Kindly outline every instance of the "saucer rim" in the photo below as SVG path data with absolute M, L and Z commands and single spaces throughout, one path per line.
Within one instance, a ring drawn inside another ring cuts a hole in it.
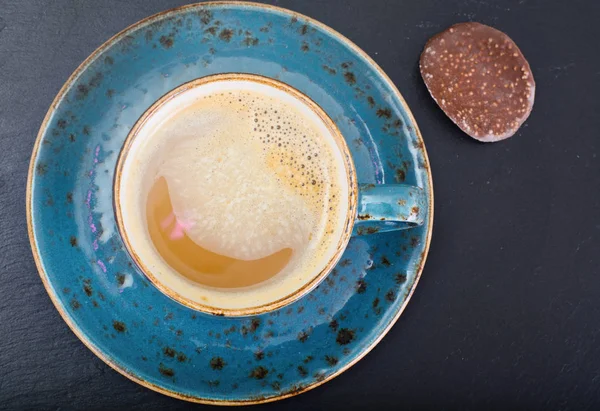
M 433 183 L 429 160 L 421 133 L 413 114 L 401 93 L 389 77 L 369 55 L 349 39 L 330 27 L 310 17 L 286 8 L 249 1 L 219 0 L 184 5 L 156 13 L 132 24 L 112 36 L 92 52 L 74 71 L 65 82 L 53 100 L 41 124 L 34 144 L 29 166 L 26 191 L 26 211 L 28 235 L 33 256 L 39 276 L 53 304 L 67 325 L 82 343 L 111 368 L 132 381 L 152 390 L 171 397 L 200 404 L 229 406 L 242 405 L 253 405 L 277 401 L 307 392 L 339 376 L 366 356 L 383 339 L 398 320 L 408 304 L 421 277 L 428 254 L 432 236 L 434 211 Z M 269 397 L 244 400 L 215 400 L 173 391 L 149 382 L 138 376 L 132 371 L 114 361 L 93 344 L 75 324 L 63 307 L 56 295 L 56 291 L 51 284 L 45 271 L 34 233 L 34 219 L 32 211 L 32 195 L 36 160 L 46 128 L 59 104 L 69 88 L 99 55 L 132 30 L 148 22 L 166 15 L 200 7 L 205 8 L 220 7 L 223 6 L 234 6 L 259 9 L 269 12 L 276 12 L 307 21 L 337 39 L 376 70 L 399 101 L 412 126 L 419 143 L 418 150 L 422 151 L 429 187 L 428 198 L 428 217 L 424 248 L 419 260 L 414 281 L 402 304 L 390 322 L 368 346 L 350 362 L 326 378 L 293 391 Z

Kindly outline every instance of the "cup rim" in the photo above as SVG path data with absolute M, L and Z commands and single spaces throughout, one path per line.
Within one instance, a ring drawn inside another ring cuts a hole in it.
M 281 81 L 260 75 L 247 73 L 219 73 L 198 78 L 182 84 L 164 95 L 151 105 L 136 122 L 129 132 L 122 146 L 117 160 L 113 185 L 113 200 L 115 221 L 126 250 L 142 273 L 164 294 L 183 305 L 189 308 L 212 315 L 237 317 L 257 315 L 273 311 L 296 301 L 314 289 L 333 269 L 341 257 L 351 237 L 357 211 L 358 187 L 356 172 L 351 154 L 345 139 L 336 124 L 322 108 L 308 96 L 292 86 Z M 312 278 L 289 294 L 274 301 L 251 307 L 231 309 L 227 308 L 222 308 L 200 303 L 183 296 L 171 288 L 161 283 L 143 261 L 133 248 L 131 242 L 124 225 L 120 201 L 121 183 L 124 164 L 133 142 L 147 121 L 167 103 L 179 95 L 191 89 L 217 81 L 251 81 L 277 88 L 296 97 L 310 108 L 321 120 L 331 134 L 343 158 L 349 190 L 349 203 L 341 235 L 334 253 L 321 270 Z

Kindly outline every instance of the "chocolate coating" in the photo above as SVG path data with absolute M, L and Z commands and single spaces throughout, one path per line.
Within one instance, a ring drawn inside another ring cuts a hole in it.
M 534 102 L 535 84 L 529 64 L 515 43 L 505 34 L 491 27 L 478 23 L 459 23 L 432 37 L 427 43 L 420 59 L 420 72 L 431 95 L 442 109 L 465 133 L 478 140 L 485 142 L 492 142 L 505 139 L 513 135 L 530 114 Z

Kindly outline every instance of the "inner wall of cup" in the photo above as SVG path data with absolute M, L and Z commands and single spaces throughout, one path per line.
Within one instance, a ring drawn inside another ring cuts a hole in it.
M 133 129 L 128 139 L 129 146 L 123 154 L 117 179 L 117 195 L 119 224 L 127 246 L 134 259 L 149 278 L 164 292 L 171 297 L 194 308 L 210 307 L 209 311 L 220 310 L 245 310 L 270 304 L 287 298 L 305 288 L 326 268 L 330 269 L 334 260 L 338 258 L 347 241 L 348 222 L 354 219 L 349 214 L 352 207 L 352 193 L 356 188 L 348 186 L 355 183 L 349 155 L 340 135 L 336 135 L 323 120 L 325 113 L 317 113 L 318 107 L 311 107 L 291 92 L 282 90 L 284 84 L 276 83 L 278 87 L 249 79 L 236 78 L 219 79 L 194 85 L 185 85 L 174 91 L 156 103 Z M 191 281 L 175 272 L 157 253 L 150 239 L 146 222 L 144 193 L 148 192 L 149 179 L 145 178 L 144 171 L 153 166 L 148 164 L 148 157 L 139 154 L 148 150 L 146 146 L 148 133 L 182 109 L 192 104 L 197 99 L 213 93 L 242 89 L 263 92 L 289 103 L 299 109 L 318 126 L 320 134 L 326 138 L 338 162 L 340 173 L 346 173 L 339 176 L 341 198 L 348 198 L 347 213 L 340 212 L 334 234 L 336 238 L 311 271 L 303 272 L 292 272 L 285 275 L 277 275 L 266 281 L 249 287 L 222 289 L 205 286 Z

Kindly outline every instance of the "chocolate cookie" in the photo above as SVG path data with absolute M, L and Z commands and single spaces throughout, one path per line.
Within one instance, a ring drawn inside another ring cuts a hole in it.
M 485 142 L 493 142 L 511 137 L 528 117 L 534 104 L 535 84 L 529 64 L 515 43 L 505 34 L 491 27 L 478 23 L 459 23 L 431 38 L 427 43 L 420 59 L 420 72 L 430 93 L 442 109 L 465 133 L 478 140 Z

